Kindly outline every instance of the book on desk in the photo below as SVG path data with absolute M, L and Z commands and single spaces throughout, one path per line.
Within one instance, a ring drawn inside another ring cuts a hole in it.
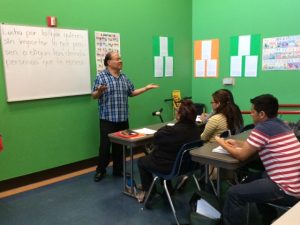
M 143 137 L 145 136 L 145 134 L 139 133 L 135 131 L 128 129 L 126 130 L 124 130 L 116 132 L 113 134 L 119 137 L 131 139 Z

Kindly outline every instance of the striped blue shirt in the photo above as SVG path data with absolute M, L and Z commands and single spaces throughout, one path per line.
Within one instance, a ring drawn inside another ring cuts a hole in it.
M 123 122 L 128 120 L 128 96 L 130 96 L 134 90 L 134 86 L 124 73 L 120 73 L 119 77 L 117 78 L 110 74 L 110 72 L 106 69 L 97 74 L 93 87 L 93 92 L 97 90 L 97 87 L 101 84 L 107 85 L 107 90 L 99 97 L 98 102 L 99 118 L 102 119 L 107 120 L 111 122 Z

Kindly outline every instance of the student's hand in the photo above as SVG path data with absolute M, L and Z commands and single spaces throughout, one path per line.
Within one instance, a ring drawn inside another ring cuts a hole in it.
M 233 147 L 236 147 L 234 148 L 238 147 L 238 144 L 236 140 L 230 139 L 228 139 L 224 141 L 226 145 Z
M 201 122 L 202 121 L 205 121 L 207 119 L 208 115 L 207 113 L 202 113 L 200 117 Z
M 149 85 L 145 86 L 146 90 L 154 89 L 155 88 L 159 88 L 159 85 L 153 84 L 147 84 Z
M 223 146 L 222 147 L 226 146 L 231 147 L 238 147 L 237 144 L 236 140 L 230 139 L 225 140 L 225 139 L 218 136 L 216 136 L 215 139 L 219 145 Z
M 225 142 L 224 138 L 218 137 L 220 136 L 215 136 L 215 139 L 218 144 L 222 146 L 224 146 Z

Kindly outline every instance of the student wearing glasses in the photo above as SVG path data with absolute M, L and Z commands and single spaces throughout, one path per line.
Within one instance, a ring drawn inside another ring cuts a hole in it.
M 204 141 L 215 142 L 215 136 L 218 136 L 224 132 L 230 130 L 232 134 L 237 133 L 243 126 L 243 121 L 242 117 L 241 112 L 234 102 L 232 95 L 230 91 L 226 89 L 220 89 L 212 94 L 212 98 L 211 102 L 213 113 L 208 119 L 205 126 L 204 130 L 201 135 L 201 139 Z

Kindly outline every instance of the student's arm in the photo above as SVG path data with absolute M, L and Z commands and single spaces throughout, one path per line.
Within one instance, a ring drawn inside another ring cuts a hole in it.
M 215 137 L 216 140 L 218 144 L 228 151 L 233 157 L 241 161 L 243 161 L 247 159 L 256 153 L 258 149 L 250 145 L 248 142 L 244 141 L 230 139 L 226 140 L 222 138 L 218 137 Z
M 210 117 L 208 121 L 205 126 L 204 130 L 200 136 L 201 140 L 205 141 L 209 141 L 214 135 L 216 130 L 217 130 L 220 123 L 220 115 L 215 115 L 211 117 Z
M 132 92 L 131 95 L 132 97 L 135 96 L 139 95 L 151 89 L 158 88 L 159 88 L 159 86 L 154 84 L 148 84 L 148 85 L 142 88 L 137 89 Z

